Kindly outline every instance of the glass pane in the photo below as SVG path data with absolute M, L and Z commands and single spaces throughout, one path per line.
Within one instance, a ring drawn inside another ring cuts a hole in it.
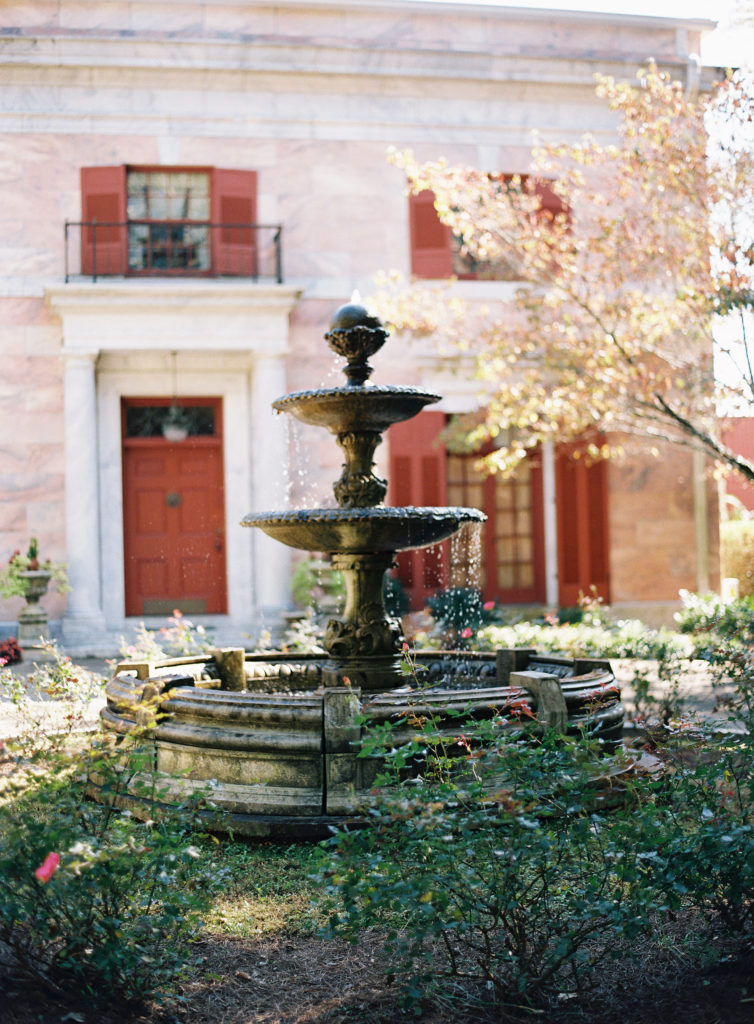
M 464 503 L 469 506 L 475 508 L 482 509 L 484 500 L 483 487 L 481 484 L 474 484 L 468 486 Z
M 507 538 L 496 541 L 496 555 L 498 562 L 512 562 L 515 558 L 515 552 L 514 543 L 511 538 Z
M 451 506 L 464 506 L 464 491 L 462 487 L 456 484 L 452 484 L 448 483 L 447 487 L 448 503 Z
M 146 191 L 136 192 L 132 193 L 129 187 L 129 192 L 127 200 L 127 217 L 130 219 L 144 219 L 147 215 L 147 204 Z
M 521 587 L 530 587 L 534 585 L 534 575 L 533 566 L 529 565 L 522 565 L 519 570 L 519 582 Z
M 149 188 L 150 198 L 158 198 L 165 199 L 169 191 L 169 182 L 170 174 L 163 172 L 149 172 L 147 175 L 147 183 Z
M 527 483 L 516 487 L 516 507 L 519 509 L 528 509 L 530 506 L 530 489 Z
M 530 564 L 532 561 L 533 553 L 532 540 L 528 537 L 520 537 L 517 542 L 518 552 L 518 559 L 519 563 L 523 563 Z
M 147 266 L 148 244 L 148 229 L 146 225 L 130 225 L 128 232 L 129 268 L 133 270 L 138 269 L 143 269 Z
M 515 581 L 513 567 L 506 565 L 502 566 L 498 566 L 498 584 L 501 589 L 509 589 L 514 587 Z
M 449 484 L 450 483 L 458 484 L 464 480 L 464 466 L 465 460 L 458 456 L 450 455 L 447 460 L 446 473 Z
M 191 253 L 191 261 L 188 265 L 194 268 L 205 270 L 210 268 L 209 229 L 206 227 L 189 227 L 185 229 L 185 234 Z
M 187 218 L 194 220 L 209 220 L 209 197 L 206 195 L 195 195 L 192 190 L 189 200 Z
M 157 192 L 150 188 L 148 196 L 148 201 L 147 218 L 154 220 L 164 220 L 168 219 L 169 213 L 168 200 L 165 194 L 161 192 Z
M 179 192 L 168 197 L 167 201 L 168 217 L 175 220 L 184 220 L 188 218 L 189 200 L 189 196 L 187 192 Z
M 170 406 L 160 405 L 158 406 L 131 406 L 126 408 L 126 436 L 130 438 L 143 437 L 162 437 L 162 429 L 170 410 Z M 191 436 L 215 436 L 215 406 L 188 406 L 180 405 L 179 409 Z
M 129 172 L 127 178 L 127 187 L 128 195 L 144 193 L 143 192 L 147 182 L 147 174 L 144 172 Z
M 496 530 L 498 535 L 508 536 L 514 533 L 514 516 L 512 512 L 498 512 L 496 518 Z
M 518 513 L 517 522 L 517 532 L 522 535 L 530 536 L 532 531 L 532 518 L 530 510 L 523 510 Z
M 515 491 L 513 485 L 509 482 L 498 481 L 496 487 L 496 504 L 499 509 L 509 509 L 513 508 Z

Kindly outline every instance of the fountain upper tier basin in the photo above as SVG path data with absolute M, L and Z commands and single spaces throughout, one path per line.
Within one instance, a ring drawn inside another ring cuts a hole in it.
M 427 405 L 439 401 L 442 396 L 411 387 L 365 385 L 347 386 L 298 392 L 284 396 L 273 403 L 275 411 L 290 413 L 302 422 L 327 428 L 335 435 L 350 431 L 366 431 L 383 432 L 392 424 L 405 421 L 414 417 Z
M 477 509 L 458 507 L 435 508 L 431 507 L 373 507 L 361 509 L 322 509 L 253 513 L 244 518 L 241 525 L 258 527 L 276 540 L 292 547 L 308 551 L 326 551 L 331 553 L 354 554 L 385 553 L 424 547 L 447 539 L 466 524 L 483 522 L 487 517 Z

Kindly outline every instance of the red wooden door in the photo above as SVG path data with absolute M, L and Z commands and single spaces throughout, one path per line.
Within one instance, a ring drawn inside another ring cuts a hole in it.
M 124 419 L 123 446 L 125 590 L 127 615 L 169 615 L 175 608 L 187 614 L 223 613 L 227 611 L 226 563 L 225 559 L 223 457 L 219 399 L 190 399 L 179 403 L 202 414 L 203 432 L 189 435 L 183 442 L 169 442 L 160 435 L 160 416 L 168 407 L 169 399 L 124 399 L 123 406 Z M 147 436 L 134 436 L 134 422 L 141 423 Z
M 586 443 L 559 444 L 556 455 L 556 492 L 558 539 L 559 599 L 560 606 L 571 607 L 578 605 L 581 597 L 590 597 L 595 589 L 597 596 L 610 603 L 607 498 L 607 476 L 605 460 L 591 460 L 586 458 Z

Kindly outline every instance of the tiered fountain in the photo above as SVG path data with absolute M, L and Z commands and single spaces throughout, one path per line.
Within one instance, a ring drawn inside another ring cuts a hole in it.
M 417 653 L 415 677 L 407 687 L 401 664 L 404 642 L 400 622 L 387 614 L 382 597 L 383 578 L 399 551 L 429 545 L 450 537 L 467 524 L 484 522 L 484 514 L 469 508 L 393 508 L 382 505 L 388 485 L 374 473 L 373 455 L 389 425 L 407 420 L 441 397 L 415 388 L 373 385 L 368 360 L 388 338 L 382 324 L 361 306 L 351 304 L 338 309 L 325 339 L 346 361 L 344 386 L 290 394 L 273 403 L 273 408 L 332 431 L 346 456 L 342 474 L 334 486 L 337 508 L 250 514 L 243 522 L 288 545 L 311 552 L 327 552 L 347 583 L 344 617 L 329 621 L 325 637 L 326 657 L 244 652 L 240 649 L 217 651 L 208 657 L 120 665 L 107 687 L 108 704 L 102 715 L 106 728 L 129 733 L 144 717 L 145 701 L 158 700 L 161 714 L 152 729 L 157 767 L 168 789 L 185 790 L 213 784 L 212 799 L 236 833 L 283 838 L 323 835 L 333 823 L 356 819 L 379 765 L 358 755 L 362 733 L 373 724 L 431 710 L 434 721 L 446 722 L 449 735 L 457 730 L 457 712 L 478 717 L 493 717 L 512 702 L 524 702 L 544 727 L 595 732 L 610 749 L 620 741 L 624 713 L 608 662 L 545 657 L 520 649 L 483 654 L 471 652 Z

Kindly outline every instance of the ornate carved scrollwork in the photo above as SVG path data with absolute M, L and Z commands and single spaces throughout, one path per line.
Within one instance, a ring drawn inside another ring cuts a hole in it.
M 346 459 L 341 476 L 332 488 L 339 506 L 345 508 L 367 508 L 380 504 L 384 499 L 387 489 L 387 483 L 372 472 L 374 451 L 382 439 L 377 431 L 345 431 L 337 435 L 337 442 L 344 451 Z
M 342 659 L 393 655 L 399 650 L 403 639 L 401 625 L 397 619 L 386 616 L 382 607 L 375 603 L 362 608 L 357 622 L 345 622 L 335 619 L 329 620 L 325 635 L 325 647 L 330 657 Z

